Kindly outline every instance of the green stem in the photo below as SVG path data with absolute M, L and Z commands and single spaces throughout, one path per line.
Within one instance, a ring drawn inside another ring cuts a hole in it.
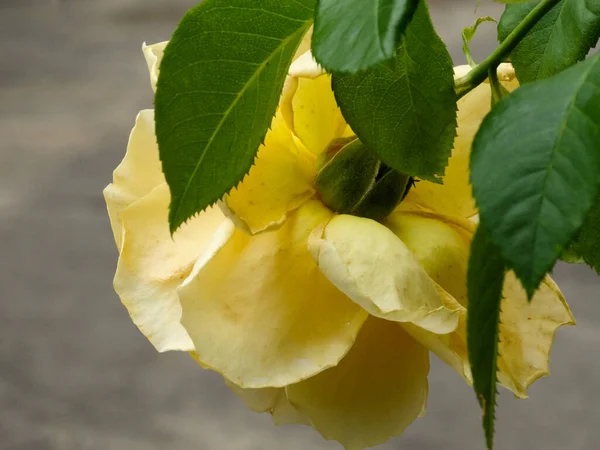
M 487 77 L 490 70 L 495 70 L 500 63 L 504 60 L 546 13 L 556 5 L 561 0 L 542 0 L 519 24 L 489 56 L 464 76 L 455 81 L 455 90 L 459 99 L 484 81 Z
M 492 107 L 505 96 L 506 90 L 502 86 L 499 80 L 496 68 L 490 68 L 488 75 L 489 80 L 490 84 L 492 97 L 491 102 Z

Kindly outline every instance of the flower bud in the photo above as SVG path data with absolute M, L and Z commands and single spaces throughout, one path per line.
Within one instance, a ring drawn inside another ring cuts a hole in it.
M 357 137 L 332 140 L 317 162 L 317 175 L 315 181 L 315 186 L 324 204 L 337 213 L 348 214 L 380 220 L 389 215 L 410 189 L 411 181 L 410 177 L 386 166 L 367 150 Z

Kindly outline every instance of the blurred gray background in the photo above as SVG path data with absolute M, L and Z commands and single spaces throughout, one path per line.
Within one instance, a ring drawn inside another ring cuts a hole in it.
M 0 450 L 254 450 L 339 449 L 338 444 L 323 441 L 314 430 L 302 426 L 274 428 L 268 416 L 250 412 L 214 373 L 203 371 L 185 354 L 157 354 L 130 321 L 111 286 L 117 256 L 101 192 L 124 153 L 128 135 L 138 109 L 152 107 L 152 95 L 140 45 L 167 39 L 186 9 L 197 3 L 193 0 L 0 0 Z M 559 265 L 554 274 L 574 310 L 579 326 L 559 330 L 553 354 L 553 376 L 535 383 L 528 401 L 515 400 L 509 392 L 501 391 L 497 428 L 498 450 L 555 449 L 596 449 L 600 440 L 600 394 L 597 383 L 600 372 L 600 282 L 588 268 Z M 416 421 L 401 438 L 384 445 L 380 449 L 449 450 L 484 449 L 479 408 L 471 389 L 450 369 L 434 359 L 430 377 L 430 399 L 426 416 Z M 429 0 L 435 21 L 456 62 L 462 64 L 460 32 L 479 15 L 499 16 L 502 6 L 486 0 L 475 15 L 475 0 Z M 495 46 L 495 26 L 484 23 L 473 45 L 479 59 Z

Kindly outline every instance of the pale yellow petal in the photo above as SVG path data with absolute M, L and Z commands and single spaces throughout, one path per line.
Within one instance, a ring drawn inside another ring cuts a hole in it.
M 470 384 L 472 383 L 472 376 L 468 356 L 468 351 L 466 337 L 466 309 L 461 309 L 459 317 L 459 321 L 457 329 L 450 333 L 446 334 L 436 334 L 410 323 L 404 323 L 400 324 L 412 337 L 435 354 L 439 358 L 451 367 Z
M 331 78 L 328 74 L 314 79 L 299 78 L 297 91 L 292 100 L 292 106 L 294 114 L 294 131 L 304 144 L 313 154 L 317 155 L 324 151 L 330 141 L 341 136 L 346 128 L 346 123 L 336 102 L 331 87 Z
M 498 66 L 497 73 L 498 77 L 502 84 L 507 90 L 511 91 L 517 88 L 519 84 L 515 73 L 514 67 L 509 63 L 502 63 Z
M 142 49 L 148 68 L 150 75 L 150 79 L 152 88 L 155 93 L 156 91 L 156 84 L 158 79 L 160 62 L 161 62 L 165 49 L 169 41 L 166 41 L 150 45 L 143 44 Z
M 527 388 L 535 381 L 541 377 L 549 374 L 549 358 L 555 331 L 561 326 L 575 324 L 569 308 L 555 283 L 547 276 L 530 304 L 527 300 L 526 294 L 512 272 L 508 272 L 504 286 L 500 330 L 498 368 L 498 378 L 501 384 L 512 391 L 517 397 L 527 397 Z M 417 340 L 427 347 L 454 369 L 471 384 L 472 378 L 468 357 L 466 335 L 466 309 L 461 314 L 458 329 L 447 335 L 436 335 L 414 326 L 403 324 L 406 330 Z
M 459 218 L 433 214 L 425 212 L 411 212 L 395 211 L 383 222 L 409 249 L 430 277 L 461 304 L 466 306 L 467 298 L 466 276 L 471 238 L 475 225 Z
M 298 85 L 298 78 L 292 77 L 288 75 L 285 80 L 280 99 L 278 110 L 282 115 L 286 123 L 286 125 L 290 130 L 294 130 L 294 116 L 292 102 L 293 97 L 297 91 Z
M 371 317 L 365 323 L 353 347 L 337 366 L 299 383 L 287 387 L 289 401 L 309 418 L 314 427 L 327 439 L 339 441 L 347 450 L 359 450 L 383 443 L 391 437 L 400 435 L 423 411 L 427 400 L 429 363 L 428 350 L 408 335 L 395 323 Z
M 305 34 L 295 54 L 293 59 L 294 61 L 311 49 L 311 41 L 313 33 L 313 27 L 311 26 L 307 32 Z
M 260 146 L 255 163 L 249 173 L 238 186 L 223 198 L 224 212 L 244 231 L 254 234 L 282 225 L 290 211 L 294 210 L 313 196 L 315 192 L 312 186 L 315 170 L 315 161 L 312 155 L 297 145 L 282 116 L 279 112 L 273 120 L 272 127 L 267 134 L 264 145 Z
M 347 126 L 335 99 L 331 86 L 331 77 L 322 70 L 312 58 L 310 50 L 297 59 L 291 66 L 282 94 L 280 107 L 288 125 L 300 139 L 309 151 L 316 155 L 320 154 L 332 139 L 342 136 Z
M 443 295 L 403 242 L 386 227 L 372 220 L 348 215 L 340 215 L 332 218 L 330 222 L 316 229 L 312 234 L 309 241 L 309 250 L 323 273 L 343 292 L 372 315 L 393 321 L 414 323 L 436 333 L 448 333 L 456 328 L 458 320 L 457 311 L 450 310 L 444 306 Z
M 466 341 L 466 315 L 467 293 L 466 278 L 470 243 L 475 225 L 464 219 L 449 216 L 437 215 L 420 211 L 396 211 L 386 219 L 385 224 L 404 242 L 430 277 L 451 295 L 444 296 L 448 309 L 460 311 L 458 328 L 449 334 L 436 334 L 409 323 L 402 325 L 408 333 L 425 346 L 470 382 L 471 378 Z
M 121 248 L 122 240 L 121 211 L 147 194 L 159 185 L 165 182 L 161 167 L 158 148 L 154 131 L 154 110 L 143 110 L 138 114 L 134 127 L 131 132 L 125 157 L 113 173 L 113 182 L 105 188 L 104 195 L 117 248 Z
M 298 56 L 294 62 L 290 66 L 288 73 L 291 77 L 300 78 L 305 78 L 314 79 L 326 74 L 326 72 L 314 59 L 311 51 L 309 50 Z
M 115 289 L 134 322 L 142 332 L 159 351 L 176 350 L 193 350 L 193 344 L 187 333 L 180 323 L 181 308 L 176 291 L 191 271 L 199 255 L 215 236 L 218 229 L 226 219 L 218 208 L 212 208 L 200 214 L 183 225 L 172 238 L 169 231 L 167 215 L 170 198 L 168 185 L 162 184 L 124 210 L 121 215 L 124 229 L 122 247 L 114 282 Z
M 498 349 L 500 356 L 498 363 L 500 372 L 499 377 L 500 382 L 510 389 L 518 396 L 527 397 L 527 389 L 534 381 L 549 374 L 550 352 L 556 330 L 563 325 L 574 325 L 575 321 L 569 308 L 563 296 L 558 287 L 551 278 L 547 276 L 534 296 L 531 302 L 528 303 L 526 294 L 513 272 L 508 272 L 504 286 L 500 330 L 500 340 Z
M 290 403 L 287 394 L 286 389 L 283 390 L 276 399 L 276 403 L 271 414 L 275 425 L 299 424 L 311 426 L 309 418 Z
M 454 78 L 455 80 L 464 76 L 468 74 L 472 69 L 473 68 L 469 65 L 462 65 L 458 66 L 454 66 Z
M 207 366 L 221 373 L 238 386 L 246 388 L 280 387 L 302 380 L 338 363 L 351 346 L 367 314 L 334 287 L 320 272 L 308 253 L 306 246 L 309 234 L 317 225 L 331 217 L 331 212 L 318 201 L 309 201 L 290 214 L 287 221 L 278 229 L 252 236 L 236 231 L 230 240 L 210 260 L 196 266 L 193 273 L 179 290 L 183 311 L 182 322 L 193 340 L 199 359 Z
M 559 289 L 551 279 L 547 277 L 533 299 L 531 304 L 527 302 L 525 293 L 513 273 L 509 272 L 506 277 L 503 294 L 499 351 L 499 381 L 519 396 L 526 396 L 527 387 L 535 380 L 548 373 L 549 354 L 555 330 L 562 325 L 573 324 L 572 315 Z M 407 245 L 431 277 L 465 306 L 467 306 L 466 286 L 467 266 L 469 247 L 476 224 L 470 220 L 422 212 L 394 212 L 386 223 Z M 446 335 L 437 335 L 410 324 L 403 324 L 404 328 L 415 338 L 452 367 L 470 383 L 472 379 L 468 359 L 466 340 L 466 309 L 462 308 L 460 315 L 459 325 L 455 331 Z
M 225 379 L 226 384 L 252 411 L 260 413 L 268 412 L 272 417 L 275 425 L 296 424 L 302 424 L 309 425 L 308 418 L 299 412 L 288 400 L 285 388 L 261 388 L 257 389 L 249 388 L 244 389 Z
M 251 410 L 259 413 L 270 412 L 275 406 L 279 396 L 282 392 L 285 396 L 285 388 L 263 388 L 257 389 L 249 388 L 245 389 L 240 387 L 228 380 L 224 379 L 225 383 L 246 405 Z
M 484 82 L 458 101 L 458 111 L 457 116 L 458 126 L 451 157 L 443 178 L 443 184 L 438 184 L 426 181 L 419 181 L 407 196 L 407 200 L 421 205 L 436 212 L 465 217 L 471 217 L 476 210 L 469 179 L 469 164 L 472 142 L 481 122 L 490 109 L 491 90 L 488 82 Z M 514 90 L 518 85 L 511 64 L 502 64 L 499 68 L 498 72 L 504 86 L 510 91 Z M 455 69 L 456 75 L 465 75 L 467 66 L 461 66 Z
M 341 137 L 351 137 L 356 135 L 356 134 L 349 125 L 347 125 L 341 135 Z

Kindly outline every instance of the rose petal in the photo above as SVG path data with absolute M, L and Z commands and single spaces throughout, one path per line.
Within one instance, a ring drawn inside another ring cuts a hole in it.
M 293 130 L 310 152 L 317 156 L 323 151 L 332 139 L 342 136 L 347 125 L 337 105 L 331 86 L 331 77 L 322 70 L 314 61 L 309 51 L 301 56 L 291 65 L 284 89 L 281 102 L 281 108 L 289 128 Z
M 419 211 L 396 211 L 386 219 L 385 223 L 407 246 L 431 278 L 450 294 L 444 297 L 448 309 L 459 311 L 459 320 L 457 329 L 447 334 L 436 334 L 409 323 L 401 324 L 408 333 L 454 369 L 470 383 L 472 381 L 466 342 L 466 308 L 467 300 L 466 277 L 470 243 L 475 225 L 467 220 L 449 216 L 440 215 Z
M 469 164 L 472 142 L 482 120 L 491 108 L 491 90 L 488 82 L 484 82 L 470 92 L 458 101 L 458 111 L 457 116 L 458 122 L 457 135 L 451 157 L 443 178 L 443 185 L 420 180 L 407 196 L 407 200 L 421 205 L 433 211 L 467 218 L 473 215 L 476 211 L 475 205 L 469 181 Z M 511 91 L 519 86 L 514 74 L 514 70 L 510 64 L 503 64 L 498 68 L 498 73 L 504 87 Z M 454 69 L 456 76 L 465 75 L 467 66 L 460 66 Z
M 258 233 L 281 225 L 285 220 L 289 212 L 294 210 L 313 196 L 315 192 L 312 186 L 314 175 L 314 157 L 303 148 L 297 145 L 282 116 L 279 112 L 274 118 L 271 129 L 267 134 L 264 145 L 260 147 L 254 166 L 240 184 L 224 197 L 222 205 L 225 212 L 239 228 L 252 234 Z
M 297 59 L 308 51 L 310 51 L 313 32 L 313 27 L 311 26 L 303 37 L 303 38 L 294 56 L 293 61 L 297 60 Z
M 130 205 L 146 195 L 159 185 L 165 182 L 164 176 L 162 172 L 158 149 L 154 132 L 154 110 L 143 110 L 138 114 L 134 127 L 131 132 L 125 157 L 113 173 L 113 183 L 107 186 L 103 192 L 107 206 L 112 229 L 117 246 L 120 250 L 122 243 L 121 212 Z
M 546 277 L 529 303 L 525 292 L 513 272 L 509 272 L 506 276 L 503 292 L 502 310 L 500 318 L 500 338 L 498 347 L 499 357 L 498 365 L 500 382 L 511 390 L 518 396 L 523 398 L 527 396 L 527 388 L 535 381 L 544 376 L 549 375 L 550 353 L 556 330 L 563 325 L 574 325 L 575 321 L 569 308 L 563 296 L 558 287 L 550 277 Z
M 142 49 L 148 68 L 150 75 L 150 79 L 152 88 L 155 93 L 156 91 L 156 84 L 158 79 L 160 62 L 161 62 L 165 49 L 169 41 L 165 41 L 148 46 L 144 42 L 142 48 Z
M 428 391 L 429 358 L 427 349 L 416 342 L 395 323 L 371 317 L 365 323 L 354 345 L 338 365 L 302 382 L 287 387 L 289 401 L 309 418 L 314 427 L 327 439 L 337 440 L 348 450 L 358 450 L 383 443 L 391 437 L 400 435 L 410 423 L 420 416 L 425 407 Z
M 261 413 L 267 412 L 271 414 L 275 425 L 294 424 L 299 424 L 310 425 L 308 419 L 295 408 L 288 400 L 285 388 L 244 389 L 225 379 L 227 385 L 237 396 L 241 398 L 248 407 L 253 411 Z
M 314 79 L 326 74 L 327 73 L 315 60 L 310 49 L 308 49 L 305 53 L 299 54 L 295 60 L 290 66 L 288 73 L 291 77 L 298 78 L 305 78 Z
M 334 216 L 329 223 L 315 230 L 309 239 L 309 250 L 323 273 L 343 292 L 372 315 L 393 321 L 414 323 L 436 333 L 448 333 L 456 328 L 458 319 L 457 312 L 445 308 L 443 296 L 436 285 L 419 264 L 408 248 L 386 227 L 372 220 L 348 215 Z
M 193 341 L 199 358 L 207 366 L 217 371 L 242 388 L 281 387 L 302 380 L 338 363 L 351 346 L 366 316 L 364 312 L 328 282 L 315 265 L 306 249 L 307 236 L 320 223 L 332 215 L 319 201 L 309 201 L 292 213 L 281 228 L 251 237 L 237 230 L 228 243 L 210 260 L 196 265 L 193 273 L 179 290 L 183 311 L 182 322 Z
M 451 367 L 470 384 L 472 383 L 472 376 L 468 356 L 468 351 L 466 337 L 466 309 L 461 309 L 457 329 L 450 333 L 446 334 L 436 334 L 410 323 L 402 323 L 401 326 L 407 332 L 416 340 L 435 354 L 440 359 Z
M 163 184 L 122 211 L 123 243 L 114 282 L 115 290 L 128 310 L 133 321 L 158 351 L 179 350 L 193 350 L 193 344 L 187 333 L 180 323 L 181 309 L 176 290 L 191 271 L 199 255 L 215 236 L 216 232 L 226 219 L 218 208 L 211 208 L 184 224 L 172 238 L 169 231 L 167 215 L 170 198 L 168 186 Z
M 395 211 L 385 220 L 384 225 L 390 229 L 408 248 L 430 277 L 462 305 L 467 305 L 467 288 L 466 277 L 469 254 L 470 244 L 475 225 L 466 220 L 460 218 L 415 211 L 411 212 Z
M 526 295 L 513 273 L 509 272 L 506 276 L 503 293 L 498 364 L 500 382 L 520 397 L 525 397 L 528 386 L 537 379 L 549 373 L 549 356 L 555 330 L 561 326 L 575 324 L 569 308 L 555 283 L 547 276 L 530 304 L 527 300 Z M 467 265 L 470 244 L 476 225 L 473 221 L 425 212 L 395 212 L 385 222 L 407 245 L 431 277 L 465 306 L 467 306 L 466 287 Z M 472 379 L 466 343 L 466 309 L 462 307 L 458 328 L 450 334 L 444 335 L 435 334 L 410 324 L 403 324 L 404 328 L 415 338 L 452 367 L 470 383 Z

